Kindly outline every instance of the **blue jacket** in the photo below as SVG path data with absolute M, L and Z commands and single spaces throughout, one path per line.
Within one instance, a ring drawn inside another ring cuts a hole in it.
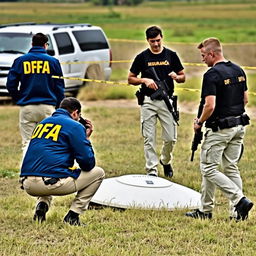
M 95 159 L 93 149 L 91 143 L 86 137 L 86 131 L 83 125 L 77 121 L 73 120 L 67 110 L 60 108 L 54 112 L 52 116 L 45 119 L 39 123 L 33 132 L 29 146 L 22 164 L 21 172 L 21 176 L 36 176 L 62 178 L 72 176 L 70 177 L 77 178 L 82 170 L 78 169 L 73 170 L 72 167 L 75 159 L 83 171 L 89 171 L 95 167 Z
M 61 79 L 56 79 L 52 78 L 52 75 L 61 76 L 63 75 L 59 61 L 55 58 L 48 55 L 43 47 L 33 46 L 28 53 L 16 59 L 15 60 L 10 70 L 7 78 L 7 82 L 6 86 L 8 91 L 12 98 L 16 101 L 18 105 L 39 104 L 44 104 L 58 106 L 61 101 L 64 97 L 64 81 Z

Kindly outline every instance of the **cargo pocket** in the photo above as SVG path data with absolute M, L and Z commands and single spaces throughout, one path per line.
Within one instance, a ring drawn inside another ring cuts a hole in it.
M 204 164 L 215 164 L 219 165 L 221 161 L 221 157 L 223 152 L 219 147 L 214 145 L 209 147 L 202 146 L 201 151 L 201 162 Z

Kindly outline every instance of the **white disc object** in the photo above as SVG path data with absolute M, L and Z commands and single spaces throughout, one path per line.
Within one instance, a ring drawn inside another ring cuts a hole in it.
M 127 175 L 104 179 L 102 183 L 92 199 L 91 202 L 106 206 L 122 208 L 158 209 L 164 208 L 171 210 L 185 208 L 198 208 L 200 204 L 200 200 L 201 194 L 189 188 L 159 177 L 135 174 L 136 175 Z

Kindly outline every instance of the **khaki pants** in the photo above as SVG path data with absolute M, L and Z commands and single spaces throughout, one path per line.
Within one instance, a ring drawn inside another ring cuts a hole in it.
M 67 195 L 72 193 L 77 192 L 76 196 L 71 205 L 70 210 L 71 210 L 79 214 L 81 214 L 86 210 L 91 199 L 96 192 L 101 183 L 104 178 L 105 174 L 103 169 L 99 167 L 94 167 L 91 171 L 87 172 L 81 171 L 81 173 L 77 179 L 71 177 L 65 178 L 60 179 L 56 184 L 50 185 L 45 185 L 42 177 L 33 176 L 29 176 L 24 180 L 23 185 L 24 189 L 29 195 L 38 197 L 37 204 L 40 202 L 45 202 L 49 207 L 53 196 L 60 196 Z
M 157 172 L 157 166 L 159 162 L 156 150 L 156 133 L 157 119 L 159 119 L 161 125 L 162 131 L 162 137 L 163 143 L 160 158 L 163 164 L 169 164 L 172 159 L 172 152 L 177 139 L 177 133 L 176 124 L 164 101 L 165 100 L 156 100 L 152 101 L 149 96 L 145 96 L 144 102 L 141 108 L 141 116 L 142 130 L 142 134 L 144 138 L 144 151 L 146 162 L 146 171 L 149 173 L 153 171 Z
M 201 148 L 201 162 L 202 184 L 201 191 L 202 195 L 201 197 L 202 207 L 200 210 L 204 212 L 211 212 L 214 206 L 214 194 L 216 185 L 221 190 L 230 201 L 230 212 L 231 216 L 234 215 L 234 207 L 244 195 L 242 191 L 242 180 L 237 165 L 241 151 L 244 136 L 245 132 L 245 128 L 241 125 L 235 127 L 221 130 L 214 132 L 209 128 L 207 128 L 204 141 Z M 218 169 L 221 164 L 223 171 L 221 173 Z
M 37 124 L 45 118 L 51 116 L 54 111 L 55 111 L 55 107 L 51 105 L 39 104 L 35 105 L 31 105 L 21 106 L 20 108 L 19 121 L 20 131 L 22 139 L 22 143 L 23 159 L 24 157 L 29 143 L 31 138 L 32 133 Z

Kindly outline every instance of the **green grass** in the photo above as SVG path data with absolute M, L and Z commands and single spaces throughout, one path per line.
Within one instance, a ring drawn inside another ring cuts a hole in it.
M 74 195 L 55 198 L 48 214 L 46 223 L 40 225 L 32 221 L 35 199 L 27 195 L 24 191 L 20 190 L 18 182 L 19 162 L 21 155 L 21 143 L 17 125 L 18 121 L 18 108 L 10 106 L 0 107 L 0 118 L 1 122 L 0 131 L 1 142 L 0 161 L 0 191 L 0 255 L 9 256 L 17 255 L 35 256 L 51 255 L 62 256 L 86 256 L 147 255 L 157 256 L 182 255 L 209 255 L 213 256 L 226 255 L 254 256 L 256 251 L 255 238 L 256 215 L 253 209 L 248 221 L 240 223 L 230 222 L 228 218 L 228 201 L 218 190 L 216 194 L 216 207 L 214 211 L 214 217 L 213 221 L 187 219 L 184 215 L 186 209 L 170 212 L 165 210 L 157 211 L 132 209 L 121 212 L 106 208 L 101 210 L 89 210 L 80 219 L 88 225 L 85 227 L 71 227 L 63 224 L 62 220 L 68 209 Z M 97 159 L 97 164 L 105 169 L 106 177 L 110 177 L 135 173 L 144 174 L 143 142 L 140 131 L 140 121 L 139 108 L 129 108 L 120 106 L 120 108 L 96 107 L 87 108 L 83 115 L 93 121 L 95 128 L 92 139 Z M 175 170 L 173 181 L 199 191 L 201 182 L 199 167 L 199 152 L 196 152 L 194 162 L 190 162 L 190 144 L 193 136 L 192 125 L 194 115 L 182 114 L 178 134 L 178 142 L 175 148 L 173 165 Z M 239 165 L 244 183 L 244 191 L 252 200 L 256 201 L 255 188 L 255 161 L 256 148 L 254 144 L 256 131 L 255 120 L 252 120 L 252 124 L 248 126 L 245 142 L 245 153 Z M 158 138 L 158 153 L 160 149 L 160 132 Z
M 181 2 L 165 1 L 149 2 L 145 1 L 142 5 L 136 6 L 132 6 L 102 7 L 94 6 L 90 3 L 30 3 L 26 2 L 10 3 L 0 3 L 0 7 L 1 23 L 28 22 L 28 21 L 43 22 L 52 22 L 63 23 L 67 22 L 76 23 L 90 23 L 94 25 L 99 25 L 103 28 L 110 40 L 113 56 L 113 60 L 133 60 L 136 54 L 148 47 L 145 38 L 144 32 L 146 27 L 153 24 L 158 24 L 163 28 L 165 45 L 177 52 L 183 62 L 198 63 L 201 61 L 199 53 L 195 46 L 206 37 L 212 36 L 219 37 L 223 43 L 229 43 L 224 45 L 224 53 L 227 58 L 241 65 L 248 66 L 256 66 L 255 58 L 256 26 L 256 3 L 253 1 L 223 1 L 201 1 Z M 135 89 L 109 86 L 107 88 L 100 86 L 101 90 L 94 90 L 90 91 L 86 90 L 79 96 L 84 99 L 100 99 L 133 98 Z M 199 89 L 201 86 L 201 77 L 206 68 L 201 67 L 193 68 L 185 66 L 186 73 L 189 74 L 186 83 L 176 86 L 182 88 L 194 88 Z M 127 81 L 127 75 L 131 63 L 114 63 L 111 80 L 116 81 Z M 183 91 L 178 90 L 177 93 L 180 97 L 180 101 L 197 101 L 199 97 L 199 93 Z M 249 89 L 256 92 L 255 83 L 255 71 L 249 72 Z M 250 96 L 250 106 L 256 105 L 256 96 Z M 112 38 L 122 39 L 125 41 L 113 41 Z M 251 41 L 253 44 L 244 44 Z
M 255 238 L 256 215 L 253 209 L 248 221 L 240 223 L 228 222 L 228 201 L 218 190 L 216 194 L 216 207 L 214 211 L 214 219 L 210 221 L 191 220 L 184 217 L 185 210 L 169 211 L 148 211 L 131 209 L 121 212 L 108 209 L 87 211 L 81 218 L 83 222 L 88 223 L 87 227 L 71 227 L 63 224 L 62 219 L 68 209 L 74 195 L 55 198 L 45 224 L 39 225 L 32 221 L 35 200 L 19 188 L 18 178 L 21 155 L 21 141 L 18 128 L 18 108 L 13 106 L 0 106 L 0 136 L 1 140 L 0 163 L 0 255 L 39 256 L 51 255 L 62 256 L 114 256 L 118 255 L 131 256 L 209 255 L 214 256 L 225 255 L 254 256 L 256 251 Z M 244 4 L 239 3 L 233 4 L 212 4 L 220 1 L 208 1 L 210 4 L 191 1 L 191 3 L 157 2 L 146 2 L 136 7 L 95 7 L 88 3 L 63 4 L 35 3 L 0 3 L 1 23 L 7 23 L 33 21 L 40 22 L 68 22 L 89 23 L 102 26 L 110 38 L 141 40 L 141 43 L 123 43 L 111 41 L 114 60 L 131 59 L 145 47 L 144 31 L 147 26 L 155 23 L 163 27 L 165 42 L 198 42 L 209 36 L 218 36 L 224 43 L 243 42 L 256 42 L 255 28 L 256 22 L 256 5 L 253 0 Z M 110 177 L 135 173 L 144 173 L 143 141 L 141 136 L 139 108 L 118 108 L 95 107 L 86 109 L 84 116 L 92 120 L 95 126 L 92 139 L 97 159 L 97 164 L 105 169 L 106 177 Z M 175 148 L 173 165 L 175 170 L 173 181 L 199 191 L 201 182 L 199 167 L 199 152 L 196 153 L 194 162 L 190 162 L 190 144 L 193 136 L 192 125 L 194 115 L 182 114 L 178 134 L 178 142 Z M 256 201 L 255 188 L 255 135 L 256 131 L 255 120 L 251 121 L 245 140 L 245 153 L 239 165 L 244 184 L 244 191 L 252 200 Z M 117 98 L 133 98 L 136 87 L 99 85 L 94 88 L 88 87 L 78 96 L 92 99 Z M 227 45 L 225 51 L 228 57 L 242 65 L 255 66 L 255 46 L 244 45 L 234 46 Z M 187 79 L 186 83 L 177 85 L 178 88 L 190 88 L 199 89 L 201 85 L 202 73 L 207 69 L 186 67 Z M 195 45 L 187 44 L 171 44 L 179 54 L 184 62 L 199 62 L 200 58 Z M 126 81 L 130 64 L 114 64 L 112 81 Z M 176 90 L 181 102 L 199 102 L 200 93 Z M 248 75 L 249 91 L 255 91 L 255 72 L 251 71 Z M 250 106 L 256 106 L 256 96 L 250 95 Z M 160 132 L 158 138 L 158 152 L 160 152 Z
M 256 2 L 234 3 L 223 3 L 209 2 L 208 4 L 199 2 L 195 3 L 176 3 L 171 1 L 161 2 L 149 2 L 145 1 L 142 5 L 136 6 L 98 7 L 88 3 L 1 3 L 0 6 L 1 23 L 23 22 L 30 21 L 42 22 L 73 23 L 89 23 L 102 26 L 109 38 L 145 40 L 144 31 L 146 27 L 152 24 L 159 24 L 164 30 L 164 35 L 168 40 L 174 42 L 196 42 L 200 41 L 204 38 L 214 35 L 218 37 L 224 42 L 256 42 L 256 35 L 255 31 L 256 19 Z

